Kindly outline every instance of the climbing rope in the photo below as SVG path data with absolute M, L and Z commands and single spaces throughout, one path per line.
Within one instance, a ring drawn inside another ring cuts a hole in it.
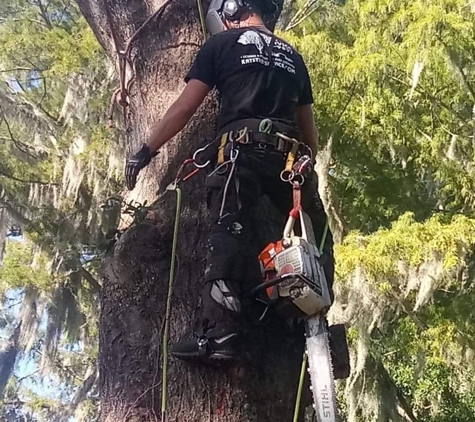
M 294 412 L 293 422 L 298 422 L 299 418 L 300 408 L 304 383 L 307 364 L 308 362 L 308 356 L 306 351 L 304 351 L 301 367 L 299 382 L 298 387 L 295 407 Z M 322 253 L 329 227 L 328 222 L 328 217 L 327 217 L 322 238 L 319 248 L 320 255 Z
M 202 29 L 204 40 L 205 43 L 207 40 L 207 32 L 205 20 L 204 11 L 202 0 L 197 0 L 197 4 L 199 13 L 200 21 Z
M 177 198 L 175 220 L 172 247 L 172 254 L 168 288 L 166 308 L 164 333 L 162 343 L 163 356 L 162 373 L 162 401 L 161 406 L 162 422 L 166 422 L 167 389 L 168 359 L 168 345 L 170 321 L 171 305 L 174 281 L 175 277 L 175 269 L 179 227 L 181 206 L 182 192 L 177 183 L 170 185 L 169 190 L 174 190 Z
M 166 422 L 167 396 L 168 366 L 168 348 L 170 324 L 170 318 L 172 297 L 174 286 L 177 251 L 179 229 L 181 212 L 182 192 L 179 186 L 179 182 L 185 182 L 198 173 L 205 165 L 198 165 L 194 159 L 186 159 L 178 170 L 174 181 L 167 187 L 167 191 L 176 191 L 176 208 L 174 228 L 172 244 L 172 251 L 170 269 L 167 297 L 164 331 L 162 341 L 162 349 L 163 353 L 162 360 L 162 397 L 161 406 L 162 422 Z M 196 168 L 183 177 L 182 175 L 186 167 L 191 164 Z

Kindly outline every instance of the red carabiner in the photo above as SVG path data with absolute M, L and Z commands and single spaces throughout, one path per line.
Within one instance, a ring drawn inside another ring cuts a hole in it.
M 191 178 L 195 175 L 200 171 L 200 168 L 196 168 L 185 176 L 183 177 L 182 178 L 182 174 L 184 171 L 185 167 L 191 164 L 195 165 L 195 163 L 194 159 L 186 159 L 182 164 L 178 170 L 177 173 L 175 180 L 176 182 L 180 182 L 181 181 L 185 182 Z

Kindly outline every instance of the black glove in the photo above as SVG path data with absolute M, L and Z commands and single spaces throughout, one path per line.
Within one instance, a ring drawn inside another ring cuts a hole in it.
M 125 173 L 126 185 L 129 190 L 131 190 L 135 187 L 138 175 L 141 169 L 145 167 L 150 163 L 152 158 L 156 156 L 159 152 L 152 152 L 148 146 L 144 144 L 141 150 L 127 160 Z

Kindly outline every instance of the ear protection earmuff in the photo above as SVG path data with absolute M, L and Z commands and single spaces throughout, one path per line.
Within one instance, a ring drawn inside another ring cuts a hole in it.
M 205 20 L 206 25 L 211 35 L 214 35 L 225 30 L 224 20 L 234 21 L 238 21 L 249 6 L 246 2 L 246 0 L 212 0 L 207 13 Z M 268 0 L 263 2 L 263 12 L 269 15 L 275 13 L 278 9 L 275 0 Z
M 223 14 L 226 19 L 232 21 L 239 20 L 244 11 L 246 7 L 246 6 L 243 1 L 244 0 L 227 0 L 224 2 L 223 9 Z
M 246 8 L 245 0 L 212 0 L 207 13 L 205 21 L 207 28 L 211 35 L 214 35 L 225 30 L 224 24 L 224 20 L 236 21 L 240 19 Z

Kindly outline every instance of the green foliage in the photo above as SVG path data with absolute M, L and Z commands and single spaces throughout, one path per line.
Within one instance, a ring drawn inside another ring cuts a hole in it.
M 342 201 L 342 211 L 351 227 L 366 232 L 388 224 L 406 211 L 414 212 L 418 219 L 426 219 L 435 208 L 441 208 L 448 212 L 472 212 L 474 187 L 473 168 L 469 164 L 474 154 L 472 139 L 473 131 L 472 109 L 475 99 L 475 73 L 470 59 L 475 51 L 473 14 L 469 14 L 469 5 L 464 1 L 389 1 L 349 1 L 342 7 L 327 7 L 327 13 L 313 16 L 295 29 L 294 34 L 287 36 L 301 51 L 310 67 L 315 99 L 315 111 L 323 145 L 330 136 L 334 139 L 332 176 L 335 190 Z
M 381 402 L 394 402 L 383 382 L 369 383 L 367 378 L 376 374 L 368 355 L 382 363 L 420 422 L 474 421 L 475 417 L 473 370 L 475 343 L 473 300 L 473 256 L 475 237 L 474 118 L 475 92 L 475 16 L 472 3 L 462 0 L 351 0 L 346 2 L 320 1 L 315 13 L 284 35 L 301 51 L 310 69 L 315 99 L 314 109 L 323 147 L 332 139 L 331 186 L 340 202 L 341 216 L 348 224 L 350 233 L 336 250 L 339 312 L 338 319 L 349 323 L 348 336 L 355 358 L 350 390 L 358 389 L 359 405 L 348 402 L 347 415 L 354 421 L 392 420 Z
M 356 266 L 361 266 L 372 281 L 381 283 L 398 278 L 401 264 L 411 267 L 417 267 L 426 262 L 430 261 L 435 257 L 441 261 L 445 270 L 450 270 L 465 260 L 465 252 L 475 246 L 475 220 L 462 216 L 455 216 L 448 223 L 444 223 L 442 217 L 436 215 L 423 223 L 416 222 L 412 214 L 405 214 L 393 224 L 390 229 L 383 228 L 373 234 L 363 236 L 358 232 L 351 233 L 338 248 L 339 261 L 338 268 L 338 275 L 343 280 L 350 277 Z
M 314 110 L 323 146 L 332 144 L 332 158 L 329 171 L 331 187 L 340 202 L 341 215 L 351 232 L 337 249 L 338 319 L 346 321 L 354 364 L 352 377 L 341 396 L 348 398 L 342 407 L 350 422 L 392 421 L 401 397 L 392 393 L 395 387 L 421 422 L 472 422 L 475 418 L 475 323 L 473 276 L 473 254 L 475 243 L 474 105 L 475 101 L 475 16 L 472 3 L 465 0 L 326 0 L 319 2 L 297 1 L 297 8 L 316 3 L 316 12 L 296 25 L 292 31 L 281 33 L 301 51 L 308 65 L 314 91 Z M 111 89 L 107 63 L 92 33 L 73 2 L 65 0 L 4 0 L 0 5 L 0 68 L 7 84 L 0 89 L 0 194 L 21 217 L 31 242 L 9 243 L 0 273 L 0 294 L 5 300 L 12 291 L 24 298 L 22 316 L 42 308 L 41 327 L 33 331 L 32 359 L 39 365 L 47 364 L 61 387 L 62 397 L 45 397 L 14 377 L 8 387 L 8 397 L 28 397 L 32 418 L 54 420 L 86 379 L 97 358 L 97 287 L 94 282 L 100 254 L 116 237 L 121 191 L 110 157 L 120 149 L 122 140 L 105 128 L 104 115 Z M 97 392 L 92 388 L 76 410 L 76 418 L 87 421 L 97 420 Z M 8 331 L 21 315 L 4 307 L 1 322 Z M 143 218 L 148 208 L 130 203 L 126 210 L 137 220 Z M 94 260 L 86 265 L 84 257 L 90 255 Z
M 8 242 L 6 254 L 3 264 L 0 268 L 0 296 L 2 297 L 9 289 L 21 289 L 30 286 L 40 290 L 47 290 L 51 289 L 55 282 L 50 270 L 49 272 L 47 267 L 51 267 L 50 258 L 44 253 L 39 252 L 35 254 L 35 247 L 32 243 L 22 242 Z
M 0 416 L 28 420 L 66 420 L 77 412 L 77 421 L 97 421 L 97 394 L 95 390 L 95 378 L 83 389 L 97 358 L 98 301 L 97 262 L 108 241 L 104 235 L 117 229 L 118 218 L 110 218 L 105 229 L 105 210 L 100 206 L 121 189 L 116 180 L 120 171 L 121 138 L 106 129 L 105 112 L 109 101 L 113 79 L 109 72 L 110 66 L 92 32 L 75 3 L 68 0 L 5 0 L 0 3 L 0 75 L 6 82 L 0 89 L 0 208 L 7 204 L 10 218 L 21 225 L 25 232 L 25 238 L 19 242 L 7 241 L 6 254 L 0 267 L 0 304 L 3 335 L 21 322 L 20 353 L 17 359 L 23 362 L 13 374 L 16 384 L 7 392 L 12 404 L 20 400 L 21 406 L 10 405 L 1 411 Z M 42 372 L 24 378 L 17 375 L 27 360 L 35 368 L 47 369 L 55 381 L 54 393 L 49 396 L 42 391 Z M 82 392 L 80 397 L 71 405 L 75 392 Z M 0 223 L 0 237 L 5 229 L 3 219 Z M 3 237 L 0 238 L 0 252 L 3 248 Z
M 62 77 L 82 71 L 84 67 L 93 64 L 98 66 L 99 46 L 84 18 L 80 15 L 76 5 L 72 2 L 64 0 L 59 1 L 37 2 L 12 1 L 0 8 L 0 15 L 5 17 L 6 21 L 0 29 L 0 43 L 3 47 L 0 53 L 0 60 L 6 68 L 27 68 L 32 73 L 40 73 L 47 77 Z

